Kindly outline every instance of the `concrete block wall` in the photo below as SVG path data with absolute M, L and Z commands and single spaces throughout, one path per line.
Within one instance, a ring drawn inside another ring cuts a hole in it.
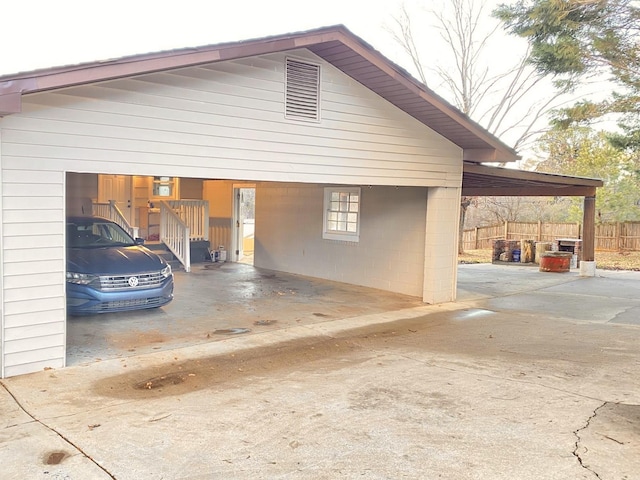
M 363 186 L 361 192 L 360 242 L 347 242 L 322 239 L 324 185 L 306 184 L 260 183 L 256 188 L 255 266 L 365 286 L 420 297 L 423 293 L 425 226 L 428 188 L 414 187 Z
M 427 204 L 424 273 L 424 287 L 422 295 L 424 303 L 435 304 L 455 301 L 457 276 L 457 245 L 459 225 L 460 197 L 461 192 L 459 188 L 429 188 Z

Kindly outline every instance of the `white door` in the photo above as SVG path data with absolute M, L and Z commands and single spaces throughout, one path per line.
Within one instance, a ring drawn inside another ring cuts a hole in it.
M 126 219 L 131 224 L 133 216 L 132 213 L 132 202 L 131 193 L 132 177 L 123 175 L 107 175 L 99 174 L 98 197 L 98 202 L 102 203 L 106 203 L 111 200 L 114 200 L 116 204 Z
M 234 214 L 233 223 L 235 231 L 233 236 L 234 238 L 234 244 L 232 248 L 235 248 L 233 260 L 239 262 L 253 265 L 254 243 L 255 211 L 255 188 L 252 184 L 251 186 L 234 186 Z

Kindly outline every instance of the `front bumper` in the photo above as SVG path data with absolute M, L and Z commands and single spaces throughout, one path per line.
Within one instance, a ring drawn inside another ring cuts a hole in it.
M 124 290 L 120 291 L 99 291 L 85 285 L 67 283 L 66 297 L 67 301 L 67 313 L 71 315 L 82 315 L 156 308 L 167 304 L 173 300 L 173 276 L 170 276 L 161 284 L 153 288 Z

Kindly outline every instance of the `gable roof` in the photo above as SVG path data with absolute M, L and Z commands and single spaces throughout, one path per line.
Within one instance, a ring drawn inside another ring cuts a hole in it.
M 464 160 L 474 162 L 510 162 L 519 159 L 517 152 L 512 149 L 388 59 L 343 26 L 338 25 L 307 31 L 244 41 L 144 54 L 103 61 L 39 70 L 0 77 L 0 116 L 21 112 L 21 95 L 96 82 L 185 67 L 303 48 L 309 50 L 399 108 L 462 148 Z

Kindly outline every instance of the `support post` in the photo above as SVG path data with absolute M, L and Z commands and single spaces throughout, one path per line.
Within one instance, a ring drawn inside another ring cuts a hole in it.
M 423 294 L 423 302 L 430 304 L 437 304 L 455 301 L 457 277 L 457 257 L 458 233 L 461 204 L 461 188 L 429 187 L 427 191 L 427 200 Z
M 583 217 L 582 259 L 580 266 L 580 276 L 595 276 L 595 210 L 596 198 L 595 194 L 591 196 L 585 196 L 584 200 Z

